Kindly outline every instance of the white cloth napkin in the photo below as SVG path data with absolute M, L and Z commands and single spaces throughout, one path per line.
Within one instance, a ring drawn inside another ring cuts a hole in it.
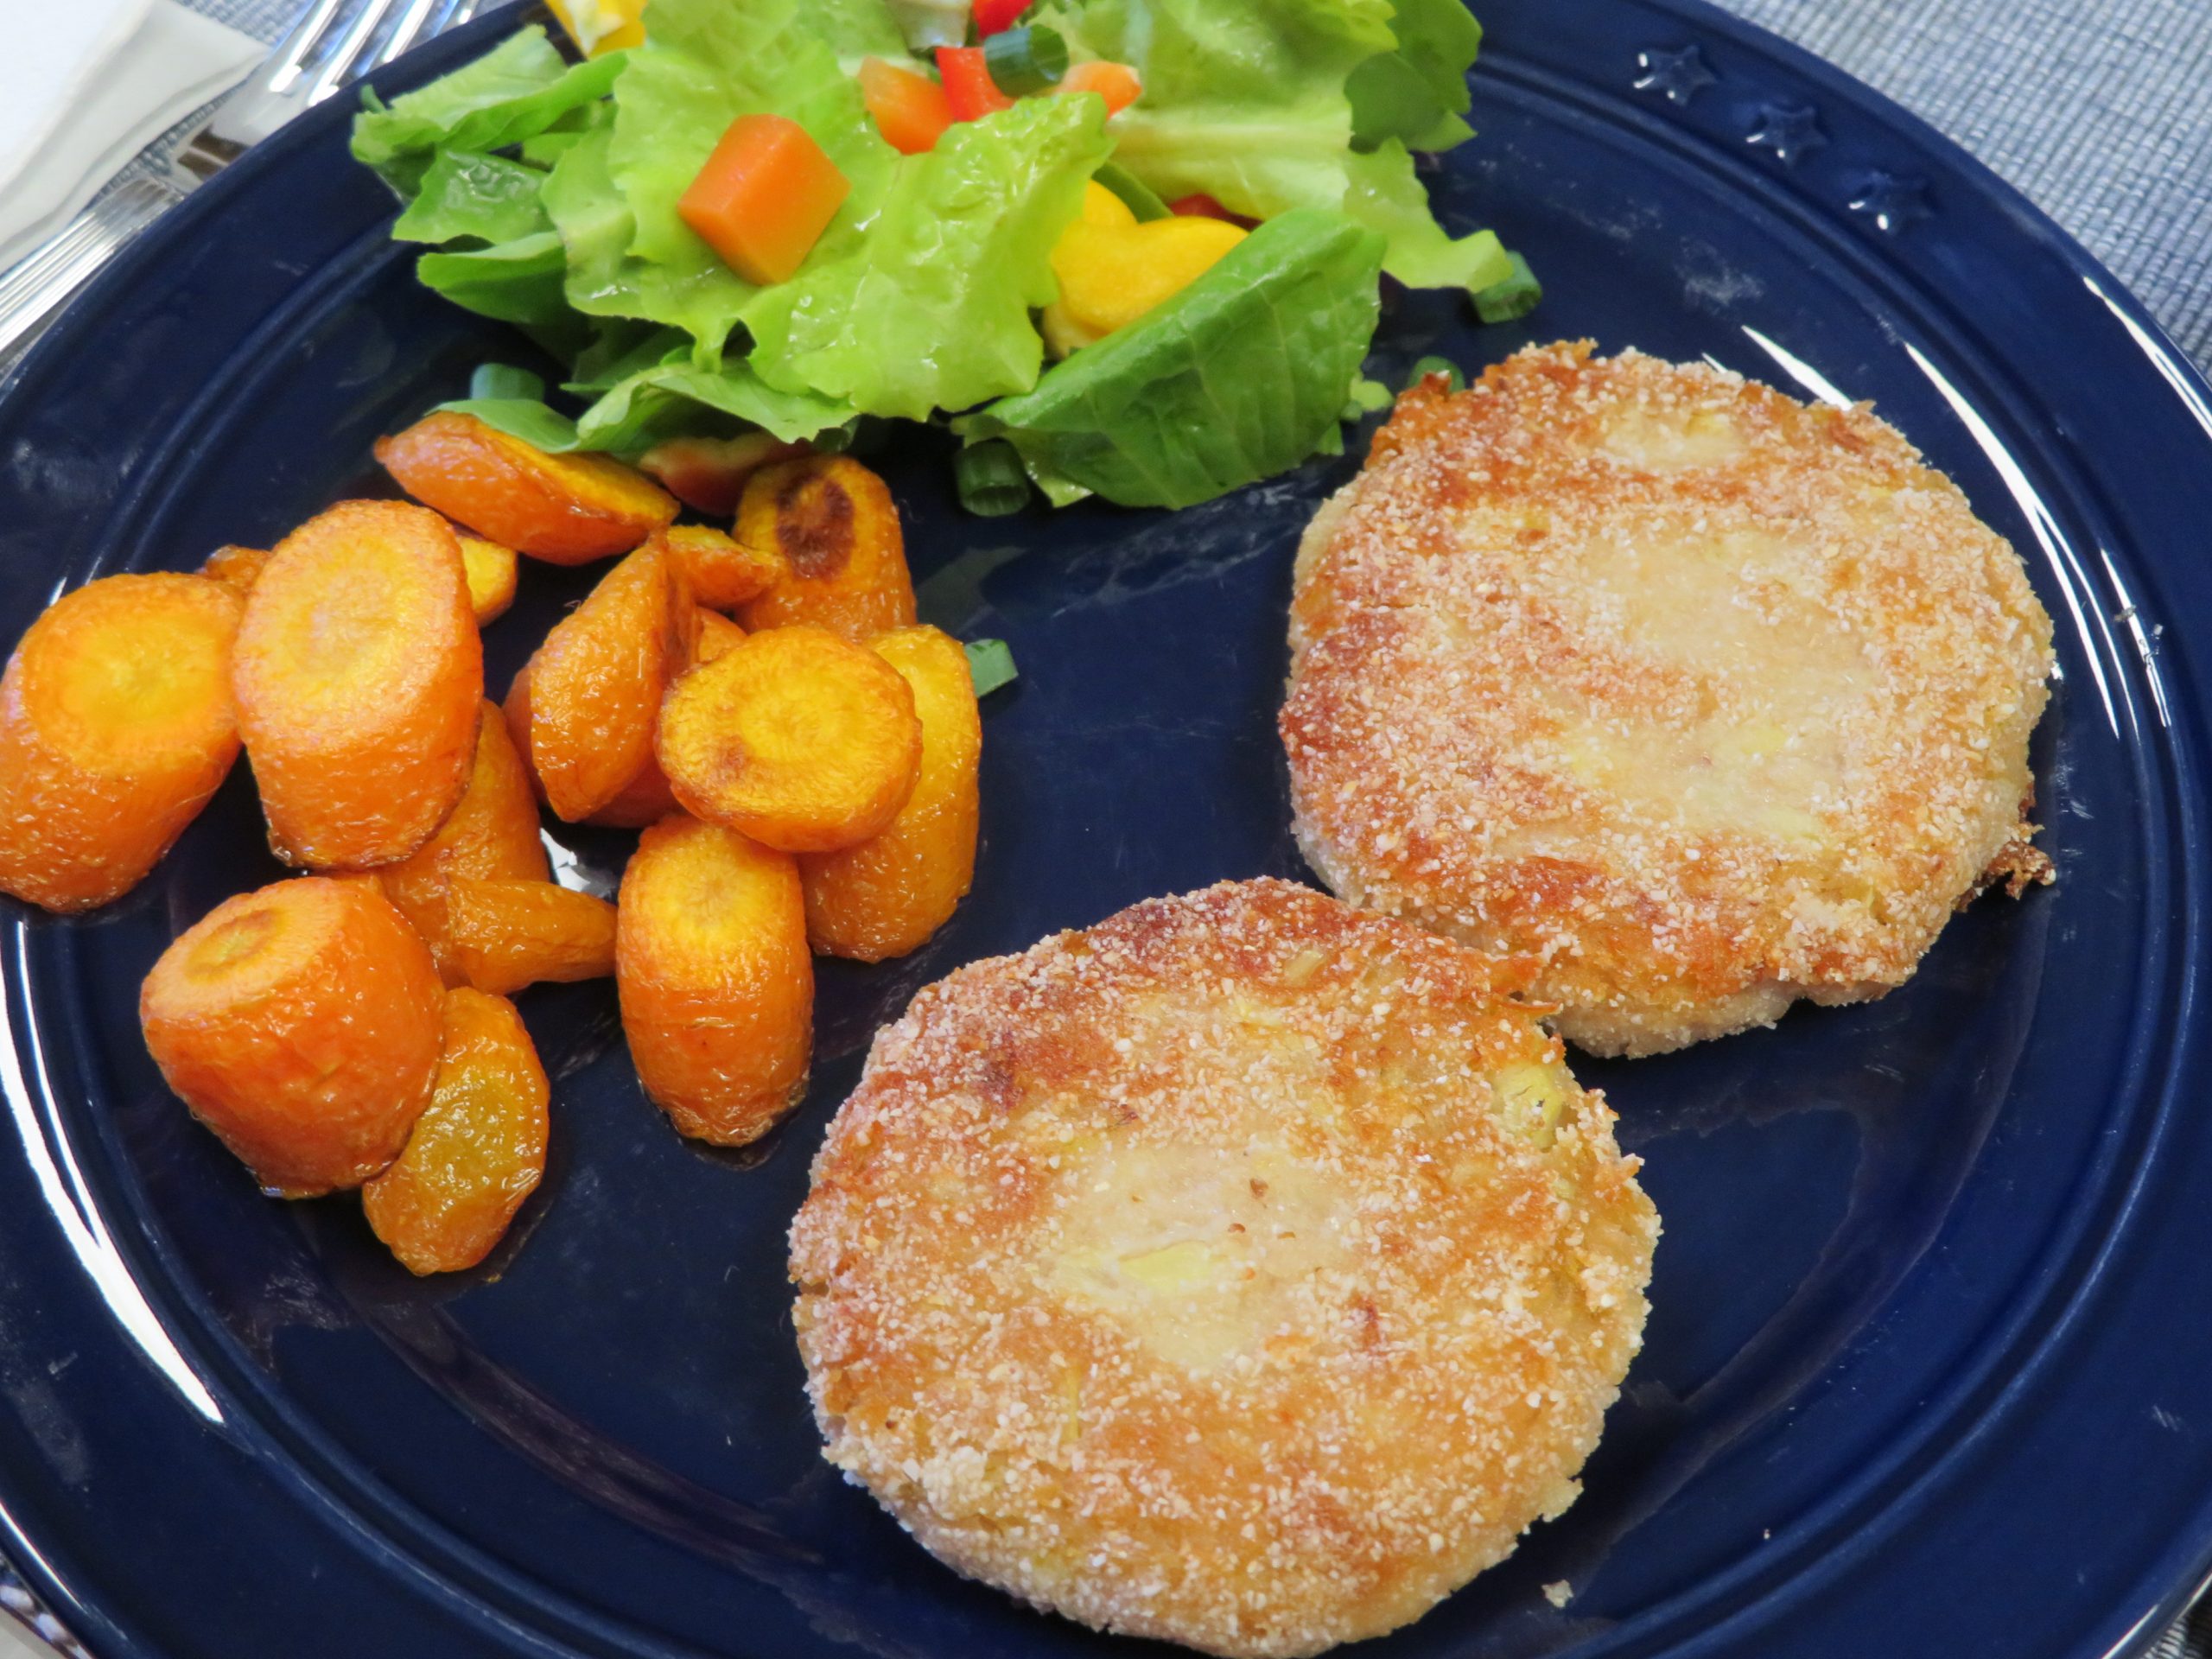
M 0 6 L 9 16 L 8 38 L 0 57 L 0 269 L 4 269 L 60 226 L 151 139 L 235 84 L 267 49 L 249 36 L 168 0 L 48 0 L 48 3 Z

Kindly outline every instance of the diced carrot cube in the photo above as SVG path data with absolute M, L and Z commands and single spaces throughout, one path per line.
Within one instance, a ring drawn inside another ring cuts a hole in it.
M 954 118 L 945 90 L 925 75 L 872 57 L 862 60 L 857 77 L 868 111 L 887 141 L 905 155 L 929 151 Z
M 1096 92 L 1104 99 L 1109 118 L 1135 102 L 1141 95 L 1141 81 L 1135 71 L 1128 66 L 1103 59 L 1074 65 L 1063 78 L 1057 91 L 1062 94 Z
M 849 193 L 849 183 L 817 142 L 796 121 L 773 114 L 749 114 L 734 120 L 677 204 L 683 219 L 737 273 L 759 286 L 785 281 L 798 271 Z

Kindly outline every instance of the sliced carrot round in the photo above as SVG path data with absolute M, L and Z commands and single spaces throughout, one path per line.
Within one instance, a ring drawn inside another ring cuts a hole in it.
M 30 626 L 0 677 L 0 889 L 54 911 L 79 911 L 120 897 L 148 873 L 224 779 L 239 748 L 228 680 L 242 605 L 229 587 L 191 575 L 153 574 L 109 576 L 62 596 Z
M 440 1049 L 443 988 L 427 946 L 370 880 L 302 877 L 229 899 L 173 942 L 154 965 L 141 992 L 140 1019 L 149 1048 L 173 1090 L 251 1168 L 262 1186 L 295 1198 L 357 1185 L 397 1157 L 429 1096 Z
M 532 769 L 553 811 L 571 823 L 586 820 L 607 807 L 652 763 L 655 723 L 668 684 L 690 664 L 698 615 L 682 570 L 658 539 L 639 549 L 607 574 L 578 608 L 555 626 L 528 664 L 528 744 Z
M 376 458 L 410 495 L 492 542 L 556 564 L 582 563 L 628 550 L 675 518 L 678 505 L 673 498 L 636 469 L 595 453 L 551 455 L 471 416 L 443 410 L 375 445 Z
M 772 543 L 760 545 L 736 541 L 732 536 L 703 525 L 672 525 L 661 538 L 690 581 L 696 602 L 713 609 L 727 611 L 757 598 L 786 577 L 789 569 L 780 552 Z
M 197 574 L 229 587 L 243 599 L 250 591 L 269 555 L 268 550 L 227 543 L 210 554 Z
M 416 1274 L 465 1270 L 480 1263 L 504 1236 L 513 1217 L 543 1176 L 550 1130 L 548 1081 L 527 1030 L 512 1002 L 463 987 L 448 993 L 443 1009 L 442 1048 L 430 1102 L 416 1121 L 400 1157 L 363 1187 L 363 1206 L 370 1227 L 404 1266 Z
M 748 630 L 757 631 L 803 622 L 832 629 L 859 643 L 916 620 L 915 600 L 897 507 L 881 478 L 845 455 L 815 455 L 763 467 L 746 485 L 734 533 L 737 542 L 772 556 L 781 570 L 776 583 L 742 606 L 738 619 Z
M 921 756 L 922 732 L 907 683 L 880 656 L 821 628 L 795 626 L 749 635 L 713 662 L 696 668 L 677 683 L 662 708 L 658 747 L 660 764 L 679 802 L 696 817 L 734 829 L 770 847 L 793 852 L 831 851 L 865 840 L 889 825 L 912 790 Z
M 401 502 L 358 501 L 337 505 L 287 537 L 274 551 L 249 597 L 238 639 L 232 680 L 239 724 L 269 822 L 272 848 L 288 861 L 316 868 L 363 868 L 399 861 L 423 846 L 458 802 L 472 769 L 482 694 L 481 650 L 459 546 L 449 526 L 435 514 Z
M 616 977 L 624 1029 L 645 1090 L 683 1135 L 730 1146 L 756 1140 L 797 1102 L 805 1089 L 810 1051 L 813 979 L 798 874 L 793 859 L 727 830 L 677 815 L 645 830 L 626 869 L 619 899 Z
M 735 512 L 744 482 L 759 467 L 809 451 L 805 442 L 785 442 L 762 430 L 726 439 L 681 437 L 658 442 L 638 459 L 638 467 L 696 512 L 726 519 Z
M 694 655 L 695 664 L 704 664 L 715 660 L 748 636 L 741 626 L 720 613 L 702 607 L 699 618 L 699 632 Z
M 482 991 L 504 995 L 539 982 L 569 982 L 603 976 L 613 972 L 616 922 L 614 907 L 603 899 L 544 880 L 456 878 L 449 887 L 447 925 L 454 954 L 466 982 Z
M 958 642 L 933 627 L 918 626 L 881 636 L 872 647 L 901 675 L 912 691 L 923 734 L 922 760 L 912 792 L 892 823 L 875 836 L 841 851 L 800 857 L 810 943 L 822 953 L 869 962 L 904 955 L 919 947 L 950 918 L 972 883 L 978 832 L 981 721 L 965 652 Z
M 464 532 L 457 537 L 463 557 L 465 575 L 474 613 L 480 627 L 497 619 L 511 607 L 518 587 L 518 556 L 513 550 Z
M 550 868 L 541 834 L 537 803 L 529 776 L 499 707 L 486 701 L 482 707 L 472 773 L 461 801 L 428 842 L 408 858 L 376 871 L 382 890 L 429 943 L 448 986 L 463 983 L 466 977 L 448 938 L 448 897 L 451 882 L 461 877 L 546 881 Z

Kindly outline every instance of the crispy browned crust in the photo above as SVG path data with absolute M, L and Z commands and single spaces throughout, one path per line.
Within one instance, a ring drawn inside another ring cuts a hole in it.
M 2030 790 L 2026 741 L 2045 703 L 2051 627 L 2010 546 L 1977 521 L 1961 492 L 1867 408 L 1810 408 L 1727 372 L 1627 353 L 1601 361 L 1586 343 L 1525 350 L 1457 396 L 1430 384 L 1402 397 L 1361 477 L 1318 516 L 1300 550 L 1291 620 L 1293 674 L 1282 718 L 1300 846 L 1339 895 L 1488 949 L 1539 958 L 1535 994 L 1560 1004 L 1558 1028 L 1593 1052 L 1647 1054 L 1774 1020 L 1797 997 L 1838 1003 L 1876 996 L 1907 979 L 1955 904 L 1991 873 L 2013 887 L 2049 877 L 2018 806 Z
M 1528 971 L 1287 883 L 1261 880 L 1138 905 L 1090 929 L 956 971 L 879 1036 L 861 1084 L 834 1122 L 791 1235 L 798 1338 L 829 1457 L 951 1567 L 1090 1624 L 1235 1656 L 1298 1656 L 1396 1627 L 1509 1552 L 1528 1523 L 1563 1509 L 1640 1338 L 1656 1217 L 1614 1142 L 1603 1097 L 1576 1089 L 1535 1007 L 1516 999 Z

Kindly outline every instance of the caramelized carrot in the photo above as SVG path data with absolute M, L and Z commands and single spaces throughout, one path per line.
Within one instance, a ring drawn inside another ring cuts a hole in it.
M 143 986 L 139 1008 L 146 1044 L 173 1090 L 251 1169 L 262 1186 L 296 1198 L 360 1184 L 397 1156 L 431 1090 L 440 1048 L 443 989 L 428 948 L 370 879 L 303 877 L 228 899 L 173 942 L 156 962 Z
M 706 526 L 677 525 L 662 533 L 660 538 L 683 572 L 697 603 L 711 609 L 727 611 L 748 602 L 784 580 L 789 573 L 787 563 L 778 548 L 739 542 L 726 533 Z
M 108 902 L 136 886 L 222 783 L 239 749 L 228 679 L 241 602 L 229 587 L 196 576 L 166 573 L 109 576 L 62 596 L 32 624 L 0 676 L 0 890 L 54 911 L 78 911 Z
M 467 983 L 481 991 L 504 995 L 540 981 L 568 982 L 603 976 L 613 970 L 616 920 L 613 906 L 596 897 L 542 880 L 460 878 L 450 883 L 448 903 L 448 935 Z
M 702 608 L 699 617 L 699 634 L 694 655 L 695 664 L 702 664 L 714 661 L 748 636 L 741 626 L 720 613 Z
M 408 858 L 374 872 L 385 893 L 429 944 L 447 985 L 464 983 L 466 976 L 448 933 L 448 899 L 451 882 L 461 877 L 547 881 L 550 871 L 540 830 L 537 805 L 528 775 L 499 707 L 486 701 L 482 707 L 471 779 L 459 804 L 429 842 Z
M 637 466 L 695 512 L 725 519 L 734 514 L 746 479 L 760 466 L 809 451 L 805 442 L 783 442 L 766 432 L 750 432 L 728 439 L 681 437 L 659 442 L 639 457 Z
M 747 481 L 737 522 L 736 541 L 772 556 L 780 571 L 777 582 L 740 608 L 739 620 L 754 632 L 800 621 L 826 627 L 859 643 L 916 620 L 915 601 L 897 508 L 883 480 L 864 466 L 843 455 L 814 455 L 766 467 Z
M 874 641 L 874 649 L 898 671 L 912 689 L 924 739 L 921 765 L 912 792 L 891 823 L 875 836 L 841 851 L 800 857 L 810 944 L 819 952 L 870 963 L 917 950 L 948 918 L 971 885 L 978 832 L 978 775 L 982 736 L 976 699 L 965 652 L 959 643 L 931 626 L 900 629 Z
M 513 550 L 464 532 L 457 535 L 463 558 L 466 578 L 474 613 L 480 628 L 498 618 L 512 606 L 518 586 L 518 557 Z
M 921 730 L 908 684 L 881 657 L 823 629 L 801 625 L 749 635 L 713 662 L 694 669 L 676 683 L 663 706 L 657 747 L 663 771 L 685 810 L 784 851 L 830 851 L 863 841 L 887 828 L 911 793 L 921 757 Z
M 734 831 L 676 815 L 645 830 L 626 869 L 620 894 L 615 974 L 626 1037 L 645 1090 L 684 1135 L 731 1146 L 757 1139 L 801 1096 L 810 1058 L 813 980 L 798 874 L 793 861 Z
M 733 122 L 677 204 L 679 215 L 724 262 L 747 281 L 763 286 L 786 280 L 798 271 L 849 193 L 849 183 L 816 141 L 798 123 L 780 115 L 758 113 L 741 116 Z
M 319 868 L 363 868 L 398 861 L 422 847 L 459 800 L 472 770 L 482 696 L 481 651 L 458 543 L 446 521 L 420 507 L 391 501 L 353 501 L 329 509 L 280 542 L 252 588 L 238 635 L 232 679 L 238 722 L 262 798 L 274 850 L 289 862 Z
M 269 556 L 268 550 L 226 543 L 210 555 L 197 574 L 227 585 L 242 598 L 250 592 Z
M 437 412 L 373 446 L 376 458 L 410 496 L 493 543 L 556 564 L 579 564 L 631 550 L 677 517 L 677 501 L 641 473 L 603 454 L 550 454 L 467 414 Z
M 655 723 L 666 687 L 690 664 L 698 613 L 683 575 L 661 541 L 642 546 L 607 574 L 578 608 L 555 626 L 528 664 L 528 756 L 540 787 L 556 814 L 571 822 L 583 821 L 607 806 L 652 761 Z
M 543 1176 L 550 1128 L 548 1081 L 531 1038 L 512 1002 L 466 988 L 448 991 L 443 1007 L 442 1048 L 430 1102 L 416 1122 L 400 1157 L 363 1187 L 363 1206 L 370 1227 L 413 1274 L 461 1271 L 479 1264 L 503 1236 L 515 1213 Z
M 872 57 L 863 60 L 857 75 L 866 108 L 887 141 L 905 155 L 929 151 L 954 119 L 945 90 L 925 75 Z

